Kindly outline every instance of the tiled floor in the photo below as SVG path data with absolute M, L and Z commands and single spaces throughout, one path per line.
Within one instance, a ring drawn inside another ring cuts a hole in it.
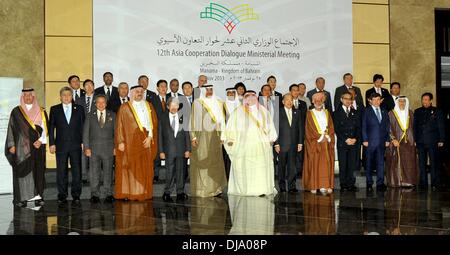
M 12 195 L 0 195 L 0 234 L 31 234 L 54 235 L 79 234 L 83 235 L 102 234 L 110 235 L 115 234 L 162 234 L 166 235 L 177 234 L 299 234 L 357 234 L 422 234 L 431 235 L 450 234 L 450 192 L 432 192 L 406 191 L 391 189 L 383 193 L 375 192 L 367 194 L 364 188 L 354 193 L 337 191 L 333 194 L 325 196 L 302 192 L 294 194 L 281 193 L 274 197 L 251 197 L 191 198 L 183 203 L 178 202 L 164 203 L 161 198 L 163 184 L 156 184 L 154 200 L 142 202 L 131 202 L 117 201 L 113 204 L 90 204 L 88 186 L 84 186 L 82 203 L 78 206 L 71 205 L 71 201 L 65 206 L 58 206 L 55 200 L 56 194 L 54 186 L 50 185 L 46 192 L 46 204 L 38 210 L 14 207 L 11 202 Z M 365 180 L 358 176 L 358 183 Z

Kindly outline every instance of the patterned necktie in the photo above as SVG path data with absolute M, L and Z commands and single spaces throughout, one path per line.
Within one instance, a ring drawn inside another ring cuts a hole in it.
M 78 90 L 75 90 L 75 100 L 78 100 L 80 97 L 78 93 Z
M 298 109 L 298 99 L 294 101 L 295 103 L 295 108 Z
M 376 113 L 379 123 L 381 123 L 382 119 L 382 118 L 379 108 L 376 108 Z
M 171 121 L 171 126 L 174 132 L 174 137 L 176 137 L 177 130 L 175 129 L 176 125 L 175 118 L 177 116 L 173 116 L 172 123 Z
M 346 107 L 346 114 L 348 118 L 349 116 L 350 111 L 349 107 Z
M 90 100 L 91 102 L 90 97 L 87 97 L 86 108 L 86 112 L 89 113 L 90 113 Z
M 164 112 L 166 109 L 166 105 L 164 97 L 162 97 L 162 108 Z
M 107 98 L 109 101 L 111 94 L 110 93 L 110 89 L 108 85 L 107 90 Z
M 100 116 L 99 121 L 100 127 L 103 128 L 105 123 L 105 121 L 104 117 L 103 112 L 100 112 Z

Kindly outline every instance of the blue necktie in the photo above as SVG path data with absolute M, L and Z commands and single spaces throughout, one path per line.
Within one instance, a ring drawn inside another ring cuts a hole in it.
M 379 108 L 376 108 L 376 113 L 379 123 L 381 123 L 382 118 Z
M 71 112 L 71 111 L 70 107 L 66 106 L 65 109 L 65 116 L 68 124 L 70 124 Z

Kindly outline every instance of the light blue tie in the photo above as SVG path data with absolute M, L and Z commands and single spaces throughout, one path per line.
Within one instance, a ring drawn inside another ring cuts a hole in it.
M 66 106 L 65 109 L 65 116 L 68 124 L 70 124 L 71 112 L 71 111 L 70 107 Z
M 379 108 L 376 108 L 376 113 L 379 123 L 381 123 L 382 119 L 382 118 Z

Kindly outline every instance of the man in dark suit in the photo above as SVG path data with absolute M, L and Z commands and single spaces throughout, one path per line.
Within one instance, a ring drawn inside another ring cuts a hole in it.
M 103 176 L 103 190 L 105 201 L 110 203 L 114 201 L 113 194 L 113 188 L 112 184 L 113 176 L 114 146 L 114 132 L 116 116 L 114 112 L 106 109 L 107 100 L 105 95 L 98 95 L 96 99 L 96 109 L 94 110 L 86 116 L 86 120 L 84 125 L 83 142 L 85 154 L 90 160 L 90 177 L 91 199 L 91 203 L 97 203 L 100 201 L 101 193 L 100 186 L 101 176 Z
M 385 191 L 387 187 L 384 183 L 384 160 L 385 148 L 389 146 L 390 142 L 390 126 L 388 112 L 380 106 L 381 104 L 381 95 L 377 93 L 374 93 L 369 96 L 369 106 L 367 106 L 363 115 L 362 126 L 362 134 L 363 144 L 367 149 L 367 157 L 365 170 L 366 174 L 367 191 L 373 191 L 372 185 L 373 183 L 372 174 L 372 170 L 376 169 L 377 175 L 377 191 Z
M 381 107 L 387 111 L 388 112 L 395 108 L 395 103 L 392 97 L 387 89 L 383 88 L 382 87 L 384 79 L 384 77 L 380 74 L 375 74 L 373 77 L 373 81 L 374 87 L 370 89 L 367 90 L 365 95 L 366 97 L 366 106 L 370 105 L 369 101 L 370 95 L 374 94 L 372 93 L 377 93 L 381 95 L 382 100 Z
M 167 112 L 168 111 L 167 106 L 168 95 L 167 92 L 167 85 L 168 85 L 166 80 L 159 80 L 157 83 L 157 87 L 158 95 L 155 96 L 152 103 L 155 109 L 158 120 L 159 122 L 161 119 L 163 114 Z M 155 169 L 154 174 L 154 182 L 158 182 L 159 180 L 159 176 L 160 168 L 164 168 L 161 165 L 161 160 L 157 154 L 154 164 Z
M 444 146 L 445 138 L 445 126 L 443 112 L 439 109 L 432 106 L 433 95 L 430 93 L 424 93 L 422 96 L 422 106 L 414 111 L 414 134 L 419 157 L 420 181 L 419 188 L 424 190 L 428 188 L 428 175 L 426 170 L 427 160 L 429 155 L 430 163 L 431 183 L 433 191 L 440 190 L 440 167 L 439 152 L 438 150 Z
M 279 133 L 277 141 L 275 143 L 275 150 L 278 154 L 279 160 L 278 174 L 279 188 L 280 192 L 286 192 L 286 185 L 290 193 L 299 192 L 296 188 L 296 178 L 297 174 L 296 169 L 296 160 L 298 152 L 302 151 L 303 148 L 304 132 L 303 128 L 301 128 L 304 124 L 300 111 L 293 109 L 293 102 L 291 94 L 285 94 L 282 101 L 284 107 L 280 109 L 279 118 Z
M 337 145 L 339 164 L 339 174 L 341 190 L 357 191 L 355 184 L 356 179 L 355 178 L 354 173 L 357 169 L 358 154 L 360 151 L 361 129 L 361 122 L 360 115 L 351 107 L 353 98 L 350 92 L 347 91 L 342 93 L 340 99 L 341 103 L 335 110 L 333 116 L 335 132 L 337 136 Z
M 149 89 L 150 79 L 145 75 L 140 75 L 138 79 L 138 85 L 142 86 L 144 89 L 145 90 L 144 95 L 145 100 L 153 104 L 154 101 L 157 96 L 155 92 L 154 92 Z
M 307 96 L 310 100 L 312 103 L 312 96 L 317 93 L 319 92 L 323 92 L 326 96 L 325 107 L 331 114 L 333 112 L 331 99 L 331 95 L 328 91 L 324 90 L 325 84 L 325 79 L 322 77 L 318 77 L 315 82 L 316 86 L 317 87 L 307 92 Z M 311 108 L 313 107 L 312 105 Z
M 301 119 L 303 124 L 299 127 L 302 129 L 302 133 L 304 134 L 306 115 L 308 108 L 306 102 L 302 100 L 299 98 L 300 92 L 300 86 L 296 84 L 292 84 L 289 88 L 290 93 L 293 99 L 293 109 L 297 110 L 300 114 Z M 302 173 L 303 168 L 303 164 L 304 150 L 301 150 L 301 151 L 297 153 L 296 162 L 297 176 L 300 177 Z
M 50 114 L 49 140 L 50 144 L 50 153 L 56 153 L 57 175 L 58 203 L 62 204 L 67 202 L 68 190 L 68 160 L 70 159 L 72 178 L 71 195 L 75 204 L 79 204 L 82 187 L 81 182 L 82 178 L 81 173 L 81 161 L 82 139 L 83 126 L 85 117 L 84 110 L 81 106 L 72 103 L 72 89 L 68 87 L 63 87 L 60 91 L 60 95 L 62 103 L 51 107 Z M 56 138 L 54 136 L 56 129 Z
M 73 97 L 72 102 L 73 103 L 75 102 L 81 97 L 85 94 L 85 90 L 81 89 L 80 86 L 80 78 L 76 75 L 71 75 L 68 79 L 68 81 L 69 85 L 72 90 Z
M 361 92 L 360 88 L 353 86 L 353 78 L 352 74 L 348 73 L 345 73 L 343 77 L 344 85 L 341 86 L 336 88 L 334 98 L 334 110 L 336 111 L 339 107 L 342 104 L 341 99 L 342 94 L 349 91 L 352 87 L 355 91 L 355 99 L 354 99 L 357 106 L 357 108 L 364 108 L 364 103 Z
M 82 106 L 84 110 L 85 116 L 86 116 L 90 113 L 92 108 L 95 108 L 94 87 L 94 82 L 88 79 L 83 82 L 83 88 L 84 88 L 86 93 L 85 93 L 75 101 L 75 104 Z M 82 155 L 81 159 L 82 175 L 82 179 L 83 183 L 88 183 L 89 177 L 89 160 L 83 152 Z
M 277 84 L 276 83 L 277 81 L 275 76 L 272 75 L 267 78 L 267 83 L 270 87 L 271 89 L 271 93 L 270 95 L 272 100 L 280 106 L 280 108 L 283 106 L 282 101 L 282 95 L 280 92 L 276 91 Z
M 186 177 L 185 176 L 184 165 L 185 159 L 189 158 L 191 149 L 191 145 L 189 131 L 183 129 L 183 122 L 186 121 L 178 112 L 179 106 L 179 100 L 173 96 L 168 102 L 168 106 L 169 110 L 163 113 L 159 122 L 159 140 L 158 147 L 159 145 L 160 158 L 166 160 L 166 182 L 164 191 L 163 200 L 167 202 L 172 201 L 170 194 L 176 182 L 177 201 L 182 201 L 187 199 L 187 196 L 184 190 Z
M 96 89 L 94 94 L 95 96 L 100 95 L 105 95 L 107 98 L 107 109 L 109 110 L 113 110 L 112 108 L 114 105 L 114 103 L 109 103 L 118 100 L 119 95 L 118 94 L 118 89 L 112 85 L 113 79 L 113 74 L 110 72 L 106 72 L 103 74 L 103 78 L 105 85 Z
M 170 93 L 168 93 L 168 97 L 178 97 L 183 95 L 179 93 L 178 94 L 179 88 L 179 81 L 176 79 L 172 79 L 169 84 L 170 86 Z
M 119 97 L 114 99 L 110 101 L 110 105 L 111 104 L 113 105 L 110 107 L 114 113 L 117 113 L 121 105 L 128 102 L 129 100 L 128 93 L 129 95 L 129 87 L 127 83 L 125 82 L 120 82 L 118 86 L 118 91 Z
M 183 129 L 186 130 L 190 130 L 189 122 L 190 118 L 191 111 L 194 98 L 193 93 L 193 86 L 191 82 L 187 81 L 185 81 L 182 85 L 182 89 L 184 95 L 179 97 L 178 98 L 180 102 L 180 107 L 179 111 L 183 117 L 184 121 L 183 122 Z M 186 183 L 189 178 L 189 169 L 188 160 L 190 159 L 185 159 L 184 166 L 184 171 Z

